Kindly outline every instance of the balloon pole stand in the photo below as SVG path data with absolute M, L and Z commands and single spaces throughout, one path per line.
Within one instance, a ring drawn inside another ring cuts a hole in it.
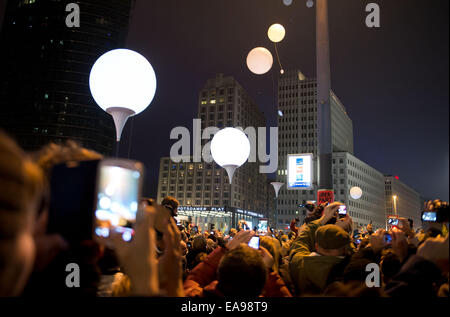
M 227 172 L 229 179 L 229 183 L 232 184 L 232 182 L 233 176 L 235 172 L 238 167 L 239 166 L 233 165 L 224 165 L 223 167 Z
M 116 150 L 115 157 L 118 158 L 119 154 L 119 149 L 120 141 L 116 141 Z

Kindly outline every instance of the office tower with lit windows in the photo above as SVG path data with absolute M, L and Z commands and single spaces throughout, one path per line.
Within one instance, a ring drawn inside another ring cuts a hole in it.
M 239 217 L 254 223 L 256 218 L 267 217 L 268 211 L 268 203 L 269 183 L 265 174 L 259 174 L 259 163 L 253 163 L 247 162 L 235 171 L 232 184 L 230 185 L 227 173 L 223 168 L 214 163 L 197 162 L 183 163 L 173 163 L 169 157 L 163 157 L 160 162 L 158 189 L 158 203 L 167 195 L 176 197 L 182 206 L 178 213 L 183 217 L 190 217 L 194 223 L 215 224 L 216 228 L 226 229 L 231 225 L 235 226 Z M 202 131 L 207 127 L 216 127 L 220 129 L 226 127 L 240 127 L 244 129 L 248 127 L 266 127 L 266 121 L 263 114 L 244 89 L 233 77 L 225 77 L 219 73 L 215 78 L 209 79 L 199 94 L 198 111 L 198 116 L 201 120 Z M 211 140 L 202 140 L 202 147 L 206 143 Z M 236 215 L 231 221 L 232 213 Z M 273 201 L 274 194 L 270 197 Z
M 66 12 L 66 5 L 72 1 L 30 0 L 8 0 L 0 40 L 1 49 L 0 54 L 0 127 L 13 136 L 24 149 L 33 151 L 50 142 L 60 143 L 68 139 L 72 139 L 87 147 L 104 154 L 110 154 L 115 141 L 115 131 L 112 118 L 97 106 L 90 93 L 89 84 L 90 69 L 98 57 L 112 49 L 123 47 L 127 36 L 130 14 L 133 4 L 133 0 L 84 0 L 76 1 L 80 8 L 80 27 L 67 28 L 65 20 L 70 12 Z
M 313 154 L 313 190 L 288 190 L 286 185 L 281 188 L 277 202 L 277 229 L 287 229 L 291 220 L 297 217 L 302 221 L 305 215 L 305 210 L 297 206 L 305 201 L 317 201 L 317 181 L 318 177 L 317 158 L 318 145 L 317 130 L 317 84 L 315 79 L 307 78 L 299 71 L 287 71 L 279 77 L 278 89 L 279 113 L 278 121 L 279 133 L 279 168 L 277 174 L 277 181 L 287 184 L 287 154 L 296 154 L 309 153 Z M 344 106 L 335 94 L 331 91 L 331 122 L 333 153 L 332 158 L 333 179 L 335 199 L 347 205 L 349 214 L 353 219 L 355 227 L 373 222 L 375 226 L 384 226 L 384 175 L 354 156 L 353 141 L 353 125 Z M 349 193 L 352 186 L 359 186 L 363 191 L 363 196 L 357 200 L 350 197 Z
M 423 201 L 419 193 L 409 186 L 404 183 L 396 176 L 386 175 L 385 178 L 385 200 L 387 216 L 397 216 L 412 219 L 414 223 L 415 228 L 421 227 L 421 211 L 423 208 Z

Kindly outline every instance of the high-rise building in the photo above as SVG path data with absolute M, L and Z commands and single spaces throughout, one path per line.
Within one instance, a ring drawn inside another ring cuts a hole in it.
M 163 157 L 160 162 L 160 166 L 157 201 L 168 195 L 176 197 L 182 206 L 179 210 L 180 217 L 190 217 L 192 222 L 204 225 L 215 224 L 216 228 L 226 229 L 230 226 L 236 226 L 239 217 L 250 222 L 255 222 L 257 218 L 268 217 L 268 203 L 269 183 L 265 174 L 259 173 L 259 164 L 255 162 L 247 162 L 235 171 L 231 186 L 227 174 L 223 168 L 214 163 L 196 162 L 177 163 L 172 162 L 169 157 Z M 201 120 L 201 128 L 212 127 L 222 128 L 227 127 L 240 127 L 244 129 L 248 127 L 266 127 L 266 121 L 264 115 L 239 83 L 232 77 L 225 77 L 219 73 L 215 78 L 209 79 L 199 94 L 198 111 L 198 116 Z M 209 140 L 202 140 L 202 146 L 206 144 Z M 274 193 L 271 197 L 273 201 Z
M 35 150 L 50 142 L 63 142 L 68 139 L 76 140 L 84 146 L 105 154 L 110 154 L 115 140 L 115 132 L 112 118 L 97 106 L 90 93 L 89 84 L 90 69 L 98 57 L 112 49 L 123 47 L 126 39 L 133 0 L 84 0 L 76 1 L 80 8 L 80 27 L 67 27 L 66 18 L 70 12 L 66 12 L 66 5 L 72 1 L 30 0 L 9 0 L 7 6 L 0 38 L 0 70 L 0 127 L 10 133 L 25 150 Z
M 396 176 L 386 175 L 385 178 L 385 203 L 387 216 L 392 215 L 412 219 L 416 228 L 421 226 L 421 211 L 423 207 L 423 203 L 419 193 L 404 183 Z
M 286 183 L 287 165 L 287 154 L 309 153 L 313 154 L 313 166 L 317 167 L 317 153 L 318 149 L 317 128 L 317 84 L 315 79 L 306 78 L 299 70 L 290 70 L 279 76 L 278 92 L 279 115 L 278 119 L 279 135 L 279 166 L 277 174 L 277 181 Z M 331 124 L 333 152 L 347 152 L 353 155 L 353 125 L 344 107 L 335 94 L 331 91 Z M 298 204 L 306 200 L 316 200 L 317 189 L 318 169 L 314 168 L 313 176 L 314 182 L 314 190 L 287 190 L 286 186 L 281 188 L 277 203 L 278 207 L 277 211 L 278 215 L 277 228 L 286 228 L 294 217 L 302 218 L 303 214 L 299 214 Z
M 335 192 L 335 200 L 343 203 L 347 205 L 348 212 L 353 221 L 353 227 L 357 229 L 372 222 L 373 228 L 385 228 L 385 219 L 386 221 L 385 210 L 384 175 L 372 167 L 357 158 L 348 152 L 336 152 L 332 154 L 332 161 L 333 185 Z M 362 196 L 358 199 L 353 199 L 350 195 L 350 189 L 356 186 L 362 190 Z

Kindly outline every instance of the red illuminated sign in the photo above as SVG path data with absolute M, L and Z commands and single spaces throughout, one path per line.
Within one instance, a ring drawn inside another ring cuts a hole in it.
M 323 203 L 333 203 L 334 201 L 334 191 L 332 190 L 318 190 L 317 195 L 318 195 L 317 204 L 319 205 Z

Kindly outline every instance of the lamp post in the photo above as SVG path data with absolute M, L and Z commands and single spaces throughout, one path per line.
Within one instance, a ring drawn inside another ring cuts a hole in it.
M 279 182 L 271 182 L 271 184 L 274 188 L 276 196 L 277 199 L 278 195 L 279 191 L 284 184 L 285 183 Z
M 321 189 L 332 191 L 333 187 L 332 174 L 332 152 L 331 121 L 330 92 L 331 86 L 329 37 L 328 14 L 328 0 L 316 0 L 316 42 L 317 82 L 317 105 L 318 159 L 319 173 L 318 177 L 319 193 Z
M 228 174 L 230 184 L 232 184 L 232 180 L 235 170 L 246 162 L 250 154 L 250 143 L 245 133 L 238 129 L 232 128 L 225 128 L 215 134 L 211 142 L 211 153 L 215 162 L 226 170 Z
M 152 66 L 145 57 L 138 53 L 127 49 L 117 49 L 108 52 L 99 57 L 92 67 L 89 80 L 90 90 L 93 97 L 96 102 L 101 108 L 112 116 L 115 124 L 117 145 L 116 151 L 118 151 L 118 147 L 123 129 L 128 118 L 137 114 L 145 110 L 152 101 L 155 95 L 157 82 L 155 73 Z
M 397 200 L 397 195 L 393 195 L 394 211 L 395 214 L 398 218 L 397 207 L 397 202 L 396 204 Z

